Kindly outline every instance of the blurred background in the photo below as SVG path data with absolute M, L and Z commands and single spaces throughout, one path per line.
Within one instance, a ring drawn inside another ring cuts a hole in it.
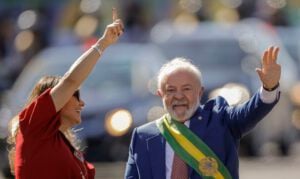
M 241 164 L 240 168 L 241 178 L 263 178 L 282 179 L 288 177 L 300 178 L 300 95 L 300 0 L 294 0 L 96 0 L 0 0 L 0 6 L 0 170 L 0 178 L 13 178 L 9 173 L 6 141 L 8 121 L 19 112 L 26 100 L 28 94 L 37 80 L 44 74 L 63 75 L 73 61 L 99 38 L 107 24 L 111 23 L 111 8 L 116 7 L 125 25 L 125 32 L 118 43 L 108 48 L 93 72 L 81 88 L 82 97 L 86 104 L 82 114 L 83 122 L 75 130 L 85 149 L 86 158 L 97 166 L 97 178 L 122 178 L 128 154 L 128 147 L 133 128 L 156 119 L 164 113 L 160 99 L 155 95 L 156 87 L 156 75 L 161 65 L 172 58 L 180 56 L 191 59 L 202 71 L 205 92 L 202 102 L 217 95 L 223 95 L 231 105 L 237 105 L 247 100 L 261 86 L 255 68 L 260 66 L 260 58 L 265 48 L 275 45 L 280 47 L 279 62 L 282 66 L 282 77 L 280 82 L 281 100 L 272 112 L 250 133 L 243 138 L 240 148 Z

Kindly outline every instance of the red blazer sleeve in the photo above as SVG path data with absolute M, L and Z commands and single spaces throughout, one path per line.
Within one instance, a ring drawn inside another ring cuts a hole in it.
M 36 137 L 47 137 L 47 136 L 55 134 L 59 128 L 60 124 L 60 117 L 58 111 L 57 113 L 50 93 L 50 88 L 43 93 L 35 100 L 30 104 L 19 114 L 19 118 L 20 130 L 21 131 L 23 135 L 33 135 Z

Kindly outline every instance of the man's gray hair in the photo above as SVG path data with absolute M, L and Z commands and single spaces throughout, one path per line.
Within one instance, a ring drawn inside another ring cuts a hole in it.
M 158 85 L 158 89 L 161 89 L 162 86 L 161 86 L 164 79 L 167 75 L 175 71 L 182 70 L 190 72 L 196 76 L 198 79 L 201 86 L 202 84 L 202 76 L 200 71 L 198 67 L 193 64 L 190 59 L 188 59 L 181 57 L 177 57 L 166 63 L 160 68 L 157 78 Z

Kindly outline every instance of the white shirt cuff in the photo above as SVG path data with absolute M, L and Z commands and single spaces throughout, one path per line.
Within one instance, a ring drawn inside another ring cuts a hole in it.
M 265 103 L 269 104 L 274 102 L 277 98 L 279 90 L 279 87 L 277 88 L 273 91 L 269 91 L 265 90 L 262 86 L 260 89 L 260 99 Z

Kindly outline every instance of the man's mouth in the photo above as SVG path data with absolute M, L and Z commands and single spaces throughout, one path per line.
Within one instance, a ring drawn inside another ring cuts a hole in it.
M 187 109 L 188 107 L 188 105 L 186 104 L 175 104 L 177 105 L 173 105 L 172 108 L 175 109 L 181 109 L 182 108 Z

